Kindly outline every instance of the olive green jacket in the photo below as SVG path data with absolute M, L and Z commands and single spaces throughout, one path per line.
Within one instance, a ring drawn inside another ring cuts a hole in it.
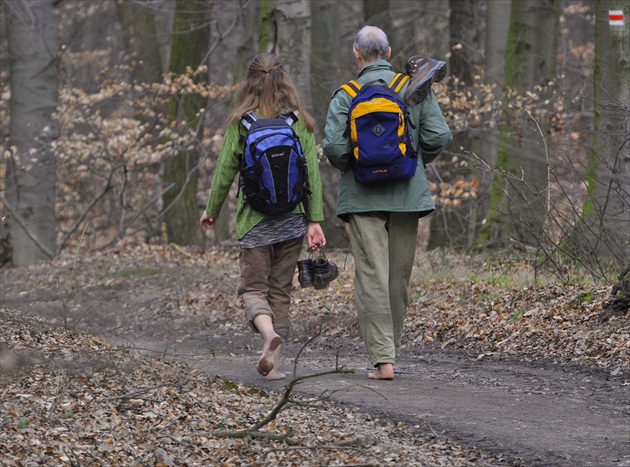
M 206 207 L 206 212 L 209 217 L 217 217 L 228 194 L 235 177 L 239 173 L 244 147 L 245 128 L 239 123 L 234 122 L 228 125 L 216 167 Z M 292 213 L 304 213 L 308 222 L 319 222 L 324 219 L 323 212 L 322 189 L 314 134 L 306 128 L 302 121 L 298 119 L 293 128 L 298 136 L 307 161 L 307 168 L 311 194 L 305 207 L 301 202 Z M 263 214 L 250 208 L 244 201 L 243 190 L 239 190 L 236 218 L 236 232 L 239 240 L 261 221 L 269 216 Z
M 375 184 L 361 184 L 355 181 L 352 171 L 352 147 L 347 131 L 347 115 L 352 99 L 345 91 L 338 89 L 332 97 L 327 116 L 323 144 L 323 152 L 333 166 L 342 172 L 338 190 L 337 216 L 347 222 L 350 213 L 382 211 L 389 212 L 418 212 L 420 218 L 436 210 L 434 205 L 427 181 L 424 167 L 436 158 L 453 137 L 443 116 L 434 93 L 430 92 L 424 102 L 409 109 L 410 120 L 414 125 L 410 127 L 413 145 L 418 154 L 418 168 L 415 175 L 409 180 Z M 395 75 L 392 67 L 386 60 L 378 60 L 367 65 L 359 71 L 357 80 L 361 85 L 374 80 L 381 79 L 389 83 Z M 407 85 L 399 93 L 404 95 Z

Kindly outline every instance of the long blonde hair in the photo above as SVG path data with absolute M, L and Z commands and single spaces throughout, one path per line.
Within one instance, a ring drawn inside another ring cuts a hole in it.
M 312 131 L 314 127 L 314 121 L 305 109 L 294 84 L 289 75 L 285 72 L 279 59 L 276 55 L 269 53 L 262 53 L 255 56 L 250 65 L 245 79 L 241 84 L 238 92 L 236 106 L 228 118 L 228 123 L 239 121 L 244 114 L 257 109 L 261 118 L 274 118 L 287 111 L 298 111 L 300 120 L 302 120 L 307 128 Z

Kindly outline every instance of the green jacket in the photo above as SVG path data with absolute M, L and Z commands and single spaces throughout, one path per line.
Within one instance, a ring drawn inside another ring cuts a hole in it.
M 234 179 L 239 172 L 244 146 L 245 128 L 239 123 L 234 122 L 228 125 L 214 175 L 205 211 L 209 217 L 217 217 L 228 194 Z M 292 213 L 304 213 L 309 222 L 319 222 L 324 219 L 323 212 L 322 188 L 318 164 L 314 134 L 305 127 L 302 121 L 298 119 L 293 128 L 298 136 L 307 160 L 308 177 L 311 191 L 311 195 L 306 207 L 300 203 Z M 243 191 L 239 189 L 238 203 L 236 217 L 236 232 L 239 240 L 261 221 L 269 216 L 263 214 L 250 208 L 244 201 Z
M 418 212 L 420 218 L 435 210 L 424 169 L 425 165 L 433 161 L 451 140 L 452 135 L 439 107 L 437 100 L 431 91 L 421 104 L 410 108 L 410 118 L 416 128 L 410 128 L 414 147 L 419 154 L 416 174 L 409 180 L 392 183 L 368 185 L 355 182 L 351 164 L 353 158 L 350 140 L 346 133 L 347 123 L 347 115 L 352 99 L 345 91 L 338 89 L 332 97 L 327 116 L 323 144 L 323 151 L 333 167 L 339 169 L 342 173 L 338 191 L 337 216 L 347 222 L 349 213 L 381 211 L 392 212 Z M 365 66 L 358 74 L 357 81 L 362 85 L 370 81 L 381 79 L 389 83 L 395 75 L 392 67 L 386 60 L 378 60 Z M 399 92 L 403 96 L 407 85 Z

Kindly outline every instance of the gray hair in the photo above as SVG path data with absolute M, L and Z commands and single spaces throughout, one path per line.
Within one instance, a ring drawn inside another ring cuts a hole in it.
M 389 44 L 387 36 L 380 28 L 373 26 L 364 26 L 357 34 L 353 43 L 353 48 L 360 53 L 363 58 L 367 61 L 373 61 L 379 59 L 387 59 L 389 48 Z

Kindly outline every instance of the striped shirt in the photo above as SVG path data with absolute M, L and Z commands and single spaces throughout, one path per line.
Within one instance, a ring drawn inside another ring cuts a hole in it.
M 242 238 L 238 241 L 241 248 L 251 248 L 278 243 L 304 236 L 307 232 L 308 228 L 308 222 L 303 214 L 290 213 L 285 215 L 263 219 Z

